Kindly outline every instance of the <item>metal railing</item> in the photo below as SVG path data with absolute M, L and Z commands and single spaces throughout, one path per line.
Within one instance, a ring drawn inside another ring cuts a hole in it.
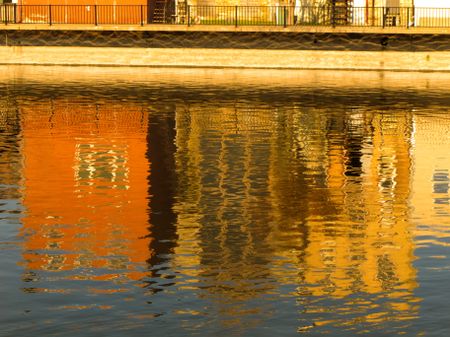
M 85 24 L 94 25 L 117 24 L 142 25 L 147 23 L 147 6 L 141 5 L 27 5 L 5 4 L 0 6 L 0 13 L 1 21 L 5 24 L 11 23 L 32 24 Z
M 350 7 L 346 8 L 329 6 L 302 7 L 286 6 L 194 6 L 179 2 L 177 6 L 171 6 L 164 8 L 151 8 L 145 5 L 28 5 L 6 4 L 0 5 L 0 21 L 4 24 L 52 24 L 129 25 L 164 24 L 202 25 L 223 25 L 246 26 L 250 25 L 267 26 L 343 26 L 372 27 L 427 27 L 450 28 L 450 8 L 389 7 L 377 7 L 373 8 L 359 7 Z

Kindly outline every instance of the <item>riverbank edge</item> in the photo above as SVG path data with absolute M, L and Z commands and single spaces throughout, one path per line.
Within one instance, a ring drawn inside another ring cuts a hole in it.
M 423 52 L 373 51 L 334 51 L 312 50 L 275 50 L 253 49 L 177 48 L 142 48 L 96 47 L 52 46 L 13 46 L 9 47 L 1 46 L 0 51 L 0 64 L 7 65 L 56 65 L 79 66 L 130 66 L 153 67 L 220 68 L 287 69 L 370 70 L 403 71 L 450 72 L 450 51 Z

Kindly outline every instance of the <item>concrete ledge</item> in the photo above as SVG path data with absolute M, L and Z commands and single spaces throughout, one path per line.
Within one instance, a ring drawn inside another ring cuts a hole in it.
M 120 66 L 180 67 L 193 67 L 242 68 L 302 69 L 379 70 L 402 71 L 450 71 L 450 52 L 394 52 L 382 51 L 378 52 L 364 51 L 325 51 L 281 50 L 264 50 L 252 49 L 248 50 L 224 49 L 150 48 L 60 47 L 32 47 L 16 46 L 14 47 L 0 47 L 0 64 L 51 65 L 87 65 Z
M 104 25 L 98 26 L 87 24 L 57 24 L 53 25 L 43 24 L 8 24 L 0 27 L 0 31 L 28 30 L 83 31 L 151 31 L 174 32 L 180 31 L 215 32 L 286 32 L 309 33 L 332 33 L 337 34 L 341 33 L 372 34 L 402 34 L 413 35 L 417 34 L 446 35 L 450 35 L 450 28 L 394 27 L 376 27 L 364 26 L 360 27 L 354 26 L 339 26 L 335 27 L 327 26 L 289 26 L 285 28 L 281 26 L 240 26 L 236 27 L 232 25 L 193 25 L 193 26 L 169 24 L 133 25 Z

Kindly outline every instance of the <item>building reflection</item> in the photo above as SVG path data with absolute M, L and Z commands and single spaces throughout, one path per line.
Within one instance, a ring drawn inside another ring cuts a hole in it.
M 173 104 L 161 105 L 157 105 L 158 114 L 149 115 L 147 138 L 147 150 L 146 155 L 147 159 L 150 164 L 150 174 L 148 178 L 149 212 L 150 233 L 148 234 L 151 238 L 149 245 L 150 251 L 154 252 L 147 261 L 150 267 L 150 276 L 160 276 L 158 265 L 163 269 L 167 269 L 164 263 L 170 261 L 170 255 L 172 255 L 178 239 L 176 228 L 177 217 L 174 211 L 174 207 L 177 179 L 175 171 L 175 160 L 174 156 L 175 150 L 175 108 Z M 152 281 L 147 285 L 151 287 Z M 173 278 L 173 275 L 165 277 Z M 158 288 L 152 287 L 153 291 Z
M 259 265 L 265 265 L 266 260 L 257 261 L 252 259 L 268 255 L 270 247 L 265 242 L 269 232 L 265 230 L 269 212 L 265 177 L 269 166 L 268 160 L 260 161 L 270 149 L 270 145 L 262 137 L 252 137 L 256 131 L 268 132 L 273 125 L 269 117 L 271 110 L 221 107 L 193 106 L 177 106 L 177 136 L 176 141 L 177 149 L 176 160 L 179 179 L 178 189 L 179 199 L 177 206 L 180 225 L 184 221 L 195 227 L 196 238 L 199 242 L 200 264 L 220 269 L 220 265 L 226 261 L 231 264 L 235 263 L 240 267 L 229 271 L 241 275 L 252 274 Z M 233 275 L 221 275 L 226 279 L 234 279 Z M 246 272 L 245 267 L 253 270 Z M 178 228 L 182 231 L 183 225 Z
M 446 227 L 416 229 L 411 218 L 420 217 L 431 224 L 439 214 L 448 216 L 449 184 L 449 163 L 438 158 L 445 157 L 445 146 L 434 149 L 431 134 L 438 136 L 444 123 L 436 122 L 434 130 L 422 117 L 396 107 L 388 112 L 375 106 L 350 108 L 343 104 L 307 106 L 286 102 L 244 102 L 223 99 L 206 103 L 189 99 L 159 103 L 143 109 L 143 101 L 119 103 L 113 100 L 96 104 L 61 98 L 19 105 L 23 164 L 24 205 L 27 211 L 23 223 L 25 269 L 36 272 L 59 271 L 73 279 L 137 281 L 152 292 L 159 291 L 156 278 L 170 278 L 166 286 L 176 285 L 177 292 L 188 291 L 213 304 L 222 323 L 247 328 L 272 314 L 268 297 L 295 296 L 301 323 L 311 320 L 317 325 L 350 326 L 356 322 L 380 323 L 389 320 L 401 324 L 418 316 L 417 278 L 414 262 L 415 234 L 446 235 Z M 439 164 L 435 166 L 425 160 L 427 152 Z M 429 204 L 423 204 L 420 195 L 433 196 Z
M 410 215 L 411 145 L 411 118 L 407 112 L 399 111 L 387 115 L 376 111 L 341 111 L 331 115 L 327 123 L 321 122 L 322 111 L 316 120 L 317 125 L 308 127 L 308 123 L 297 129 L 296 139 L 308 139 L 306 143 L 316 144 L 315 148 L 303 149 L 303 158 L 320 158 L 321 166 L 301 171 L 284 170 L 277 173 L 273 180 L 273 195 L 279 199 L 279 191 L 298 177 L 306 177 L 311 181 L 308 190 L 314 197 L 309 196 L 301 201 L 307 210 L 305 215 L 299 217 L 294 209 L 280 208 L 274 211 L 279 214 L 279 223 L 295 223 L 304 228 L 299 244 L 303 248 L 298 250 L 292 245 L 294 253 L 287 254 L 288 259 L 296 261 L 299 268 L 297 277 L 299 284 L 297 290 L 303 314 L 316 316 L 316 324 L 349 325 L 352 320 L 374 324 L 391 320 L 394 315 L 399 322 L 417 317 L 418 309 L 414 292 L 416 286 L 416 272 L 413 266 L 415 246 L 411 232 Z M 389 301 L 382 306 L 377 301 L 388 295 Z M 282 153 L 284 147 L 281 143 L 275 154 Z M 329 302 L 330 298 L 341 299 L 345 301 Z M 317 116 L 314 112 L 309 111 L 308 116 Z M 282 199 L 277 204 L 282 205 Z
M 300 223 L 308 229 L 308 243 L 302 258 L 302 280 L 307 286 L 303 291 L 320 296 L 325 294 L 340 297 L 356 292 L 377 293 L 389 288 L 388 283 L 399 284 L 411 291 L 415 288 L 415 274 L 412 264 L 414 245 L 409 231 L 408 210 L 410 164 L 409 159 L 409 134 L 410 124 L 408 117 L 397 114 L 390 123 L 386 121 L 381 123 L 382 114 L 369 115 L 341 114 L 341 121 L 333 121 L 333 125 L 340 125 L 340 130 L 328 130 L 324 127 L 299 130 L 303 137 L 314 137 L 321 140 L 309 140 L 308 142 L 318 144 L 317 149 L 311 148 L 304 154 L 305 158 L 321 158 L 322 167 L 315 167 L 313 171 L 293 172 L 297 176 L 314 177 L 308 191 L 316 197 L 304 197 L 306 216 L 298 217 L 294 210 L 286 214 L 285 209 L 278 210 L 280 222 L 286 221 Z M 280 184 L 287 184 L 278 178 L 274 178 L 274 191 L 282 190 Z M 323 129 L 323 135 L 317 134 L 319 129 Z M 275 152 L 281 153 L 283 145 Z M 277 177 L 287 177 L 278 172 Z
M 26 269 L 34 271 L 69 271 L 67 278 L 81 279 L 110 280 L 118 278 L 137 280 L 146 275 L 146 263 L 154 253 L 149 248 L 152 240 L 148 227 L 148 185 L 149 163 L 145 156 L 147 149 L 148 113 L 139 106 L 130 104 L 97 104 L 73 102 L 69 99 L 60 98 L 31 104 L 25 103 L 20 106 L 21 124 L 23 139 L 22 145 L 24 188 L 23 204 L 26 208 L 22 232 L 25 239 L 23 257 L 26 262 Z
M 450 223 L 450 180 L 449 176 L 450 168 L 450 160 L 448 154 L 448 150 L 450 143 L 450 135 L 449 119 L 446 111 L 432 116 L 425 114 L 416 114 L 413 119 L 414 133 L 412 139 L 414 146 L 414 151 L 412 154 L 414 166 L 414 173 L 410 183 L 414 192 L 412 196 L 411 201 L 414 207 L 413 218 L 414 223 L 418 225 L 415 229 L 419 245 L 425 247 L 430 245 L 445 246 L 448 244 L 444 241 L 450 237 L 449 229 Z
M 206 107 L 201 104 L 177 107 L 177 162 L 179 200 L 177 204 L 179 241 L 175 258 L 178 266 L 183 266 L 192 278 L 198 278 L 210 295 L 240 323 L 238 316 L 245 312 L 245 301 L 274 293 L 274 283 L 295 284 L 299 304 L 306 313 L 317 313 L 324 309 L 322 299 L 355 297 L 367 306 L 338 304 L 346 316 L 338 318 L 336 324 L 347 324 L 351 317 L 370 322 L 397 317 L 399 321 L 417 317 L 417 301 L 413 293 L 416 286 L 416 272 L 413 266 L 415 248 L 410 226 L 411 137 L 412 119 L 407 110 L 386 114 L 375 109 L 349 110 L 345 108 L 309 108 L 292 106 L 278 109 L 260 104 L 256 114 L 251 104 L 224 104 L 220 107 Z M 389 303 L 382 308 L 375 309 L 378 299 L 389 296 Z M 268 312 L 262 306 L 249 314 Z M 373 310 L 379 310 L 374 317 Z

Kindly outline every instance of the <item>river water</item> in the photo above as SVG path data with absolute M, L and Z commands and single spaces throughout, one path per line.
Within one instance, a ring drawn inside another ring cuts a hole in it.
M 352 336 L 444 336 L 450 334 L 450 189 L 450 74 L 309 71 L 52 67 L 17 66 L 0 68 L 0 336 Z

